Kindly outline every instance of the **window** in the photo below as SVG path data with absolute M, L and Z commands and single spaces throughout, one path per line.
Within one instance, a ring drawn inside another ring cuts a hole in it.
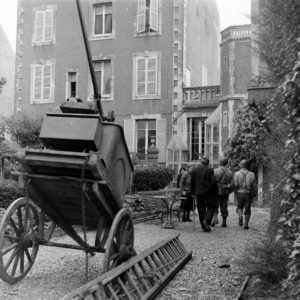
M 191 160 L 197 160 L 202 156 L 204 155 L 205 130 L 204 119 L 198 118 L 189 118 L 188 121 L 188 135 L 190 154 Z
M 137 152 L 141 158 L 142 160 L 147 151 L 147 150 L 153 142 L 154 145 L 156 145 L 156 120 L 138 120 L 136 121 L 137 135 L 137 140 L 136 138 L 137 144 Z
M 137 3 L 137 20 L 136 31 L 138 34 L 145 33 L 152 33 L 156 34 L 159 32 L 161 21 L 160 9 L 161 10 L 160 4 L 160 0 L 138 0 Z
M 217 167 L 218 163 L 219 151 L 219 125 L 217 124 L 206 124 L 206 132 L 205 151 L 205 156 L 209 158 L 210 162 L 213 167 Z
M 66 98 L 76 98 L 77 96 L 77 73 L 75 72 L 68 72 L 67 77 L 67 93 Z
M 35 16 L 34 37 L 34 42 L 37 44 L 52 43 L 53 41 L 54 34 L 53 27 L 54 24 L 53 19 L 53 9 L 46 9 L 42 10 L 36 10 L 35 12 Z
M 94 30 L 93 33 L 95 36 L 110 35 L 112 34 L 112 3 L 101 3 L 103 4 L 98 4 L 94 6 L 94 27 L 93 25 Z
M 32 65 L 32 88 L 31 103 L 52 103 L 53 101 L 53 93 L 52 89 L 53 85 L 53 81 L 54 65 L 50 63 L 46 63 L 44 64 L 36 64 Z
M 102 97 L 111 97 L 111 91 L 112 75 L 112 71 L 111 60 L 100 60 L 94 62 L 94 68 L 98 90 L 101 94 Z
M 160 98 L 160 83 L 159 85 L 160 77 L 160 56 L 153 54 L 147 55 L 142 56 L 137 56 L 134 60 L 134 64 L 133 68 L 134 72 L 134 83 L 133 81 L 134 87 L 133 96 L 139 99 L 152 98 Z

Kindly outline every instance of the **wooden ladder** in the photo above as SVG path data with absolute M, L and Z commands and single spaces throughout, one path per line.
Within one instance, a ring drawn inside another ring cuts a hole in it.
M 69 300 L 73 299 L 80 300 L 82 299 L 87 300 L 91 299 L 102 300 L 107 299 L 118 300 L 129 299 L 127 300 L 153 299 L 167 284 L 175 275 L 187 262 L 192 256 L 192 252 L 188 252 L 179 240 L 179 235 L 167 239 L 144 251 L 135 257 L 84 285 L 64 297 L 63 300 Z

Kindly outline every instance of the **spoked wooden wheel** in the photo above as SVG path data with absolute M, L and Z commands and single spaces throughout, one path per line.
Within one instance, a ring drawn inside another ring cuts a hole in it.
M 134 230 L 133 223 L 131 215 L 129 211 L 125 209 L 121 209 L 115 217 L 107 240 L 105 254 L 103 264 L 103 271 L 106 272 L 110 270 L 124 262 L 130 258 L 136 255 L 134 248 Z
M 37 239 L 40 229 L 40 220 L 38 208 L 36 206 L 32 201 L 27 198 L 19 198 L 10 205 L 3 217 L 0 224 L 0 276 L 6 283 L 13 284 L 24 278 L 31 268 L 33 264 L 38 251 L 39 245 Z

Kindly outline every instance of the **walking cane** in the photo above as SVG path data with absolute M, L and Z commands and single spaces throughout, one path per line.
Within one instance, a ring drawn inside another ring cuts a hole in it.
M 195 231 L 195 196 L 193 196 L 193 231 Z

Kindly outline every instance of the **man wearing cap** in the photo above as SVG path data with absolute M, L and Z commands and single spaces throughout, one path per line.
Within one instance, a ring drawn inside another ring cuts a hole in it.
M 209 158 L 202 158 L 200 161 L 200 165 L 193 169 L 191 176 L 191 192 L 193 196 L 196 196 L 199 219 L 202 229 L 206 232 L 210 232 L 211 230 L 210 224 L 215 210 L 217 206 L 217 199 L 216 195 L 217 187 L 216 182 L 214 177 L 214 173 L 213 169 L 209 165 Z
M 228 158 L 221 158 L 219 161 L 219 166 L 218 168 L 214 170 L 214 175 L 217 182 L 218 188 L 218 205 L 220 208 L 221 213 L 222 217 L 222 227 L 227 227 L 226 220 L 228 216 L 228 202 L 229 194 L 232 192 L 234 184 L 233 177 L 233 173 L 227 166 L 228 162 Z M 213 226 L 218 223 L 214 220 L 217 220 L 218 208 L 217 208 L 214 215 L 212 226 Z
M 239 226 L 243 226 L 243 210 L 245 215 L 244 224 L 244 228 L 249 230 L 249 222 L 251 214 L 251 203 L 254 196 L 256 195 L 257 191 L 255 174 L 248 170 L 248 160 L 242 160 L 239 165 L 241 169 L 234 174 L 234 180 L 235 190 L 237 202 L 237 211 L 239 218 Z

